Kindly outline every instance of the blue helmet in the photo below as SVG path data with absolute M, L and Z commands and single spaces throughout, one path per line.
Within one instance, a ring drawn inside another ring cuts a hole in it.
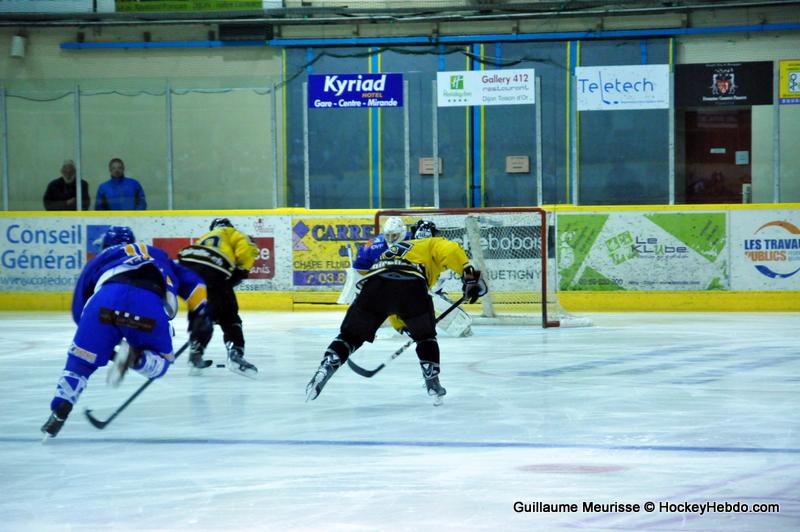
M 128 244 L 135 243 L 136 240 L 132 229 L 126 226 L 110 226 L 103 237 L 102 246 L 103 249 L 113 246 L 123 244 Z

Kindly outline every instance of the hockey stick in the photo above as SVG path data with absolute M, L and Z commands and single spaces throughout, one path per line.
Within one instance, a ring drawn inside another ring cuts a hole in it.
M 366 378 L 371 378 L 379 372 L 390 362 L 396 358 L 415 342 L 411 339 L 393 353 L 388 359 L 373 370 L 368 370 L 357 365 L 349 357 L 347 361 L 348 366 L 356 373 Z M 462 296 L 459 300 L 455 302 L 439 316 L 438 316 L 435 321 L 437 324 L 466 300 L 466 296 Z
M 144 383 L 143 383 L 135 393 L 130 397 L 107 419 L 103 421 L 93 416 L 90 409 L 85 409 L 85 414 L 89 422 L 96 428 L 102 430 L 117 417 L 120 413 L 126 409 L 128 405 L 134 401 L 145 389 L 157 379 L 149 379 Z M 187 341 L 176 353 L 173 362 L 188 348 L 189 342 Z

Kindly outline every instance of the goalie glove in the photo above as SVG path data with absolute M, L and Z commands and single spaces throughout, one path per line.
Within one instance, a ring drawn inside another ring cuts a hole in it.
M 463 284 L 463 293 L 469 304 L 474 303 L 482 296 L 488 292 L 488 288 L 485 282 L 481 277 L 481 273 L 479 270 L 475 270 L 472 266 L 468 266 L 464 270 L 462 278 Z

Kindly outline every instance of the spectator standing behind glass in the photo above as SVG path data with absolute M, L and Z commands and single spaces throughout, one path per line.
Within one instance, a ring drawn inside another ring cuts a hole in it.
M 97 192 L 95 206 L 95 210 L 146 210 L 147 206 L 144 190 L 138 181 L 124 175 L 125 169 L 123 161 L 118 158 L 112 158 L 109 164 L 110 179 L 100 185 Z
M 64 210 L 77 210 L 77 193 L 76 168 L 73 160 L 65 160 L 62 165 L 61 170 L 61 176 L 50 182 L 43 197 L 44 208 L 49 211 Z M 88 184 L 85 180 L 81 179 L 82 197 L 82 206 L 81 210 L 89 210 L 90 206 L 90 197 Z

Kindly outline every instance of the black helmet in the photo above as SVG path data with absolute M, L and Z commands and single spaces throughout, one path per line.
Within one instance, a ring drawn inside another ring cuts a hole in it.
M 429 220 L 418 220 L 411 230 L 414 239 L 420 239 L 433 237 L 438 235 L 439 231 L 436 227 L 435 223 Z
M 209 230 L 213 230 L 218 227 L 228 227 L 233 228 L 233 225 L 228 218 L 217 218 L 212 221 L 210 225 Z

